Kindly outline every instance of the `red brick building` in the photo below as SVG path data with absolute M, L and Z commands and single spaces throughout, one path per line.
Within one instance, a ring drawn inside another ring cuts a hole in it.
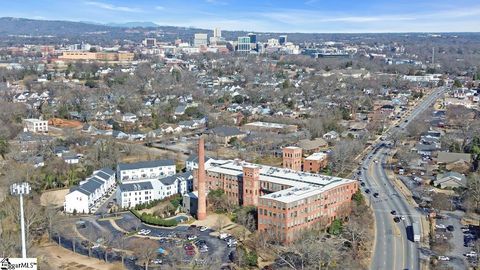
M 211 190 L 222 189 L 230 202 L 239 205 L 250 205 L 258 207 L 258 229 L 270 233 L 274 232 L 276 237 L 282 242 L 287 243 L 293 241 L 300 231 L 315 225 L 328 226 L 333 219 L 343 217 L 349 213 L 349 203 L 353 195 L 358 189 L 358 181 L 292 170 L 285 168 L 280 168 L 249 163 L 238 160 L 209 160 L 205 167 L 205 176 L 206 192 Z
M 303 171 L 306 172 L 314 173 L 318 173 L 328 165 L 328 156 L 326 153 L 320 152 L 319 153 L 315 153 L 305 158 L 304 157 L 303 167 Z
M 291 146 L 283 148 L 283 167 L 286 168 L 296 171 L 301 171 L 302 169 L 302 148 Z

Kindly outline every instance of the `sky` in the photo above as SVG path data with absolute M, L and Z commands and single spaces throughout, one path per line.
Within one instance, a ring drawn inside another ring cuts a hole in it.
M 480 32 L 480 0 L 474 0 L 345 0 L 245 0 L 240 1 L 232 0 L 76 0 L 72 1 L 64 0 L 0 0 L 0 17 L 16 17 L 36 19 L 85 21 L 101 23 L 152 22 L 161 25 L 193 27 L 209 29 L 216 27 L 227 30 L 240 30 L 264 32 L 347 33 L 410 32 Z

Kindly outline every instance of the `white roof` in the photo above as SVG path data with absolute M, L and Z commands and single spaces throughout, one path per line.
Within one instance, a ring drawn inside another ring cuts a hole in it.
M 342 179 L 342 181 L 333 182 L 324 186 L 312 185 L 307 185 L 300 187 L 293 187 L 283 190 L 262 196 L 261 199 L 269 199 L 277 201 L 284 203 L 289 203 L 301 200 L 317 195 L 319 195 L 328 190 L 341 185 L 349 183 L 355 180 Z
M 214 161 L 210 163 L 210 166 L 206 166 L 206 170 L 209 172 L 213 172 L 231 175 L 239 176 L 243 174 L 243 167 L 255 166 L 260 168 L 260 180 L 290 186 L 305 186 L 311 184 L 321 186 L 326 186 L 333 182 L 340 182 L 345 183 L 345 181 L 352 181 L 347 179 L 336 177 L 305 172 L 295 171 L 289 169 L 249 163 L 248 162 L 229 160 L 225 160 L 223 161 Z
M 304 159 L 306 160 L 322 160 L 326 158 L 327 156 L 327 154 L 323 152 L 317 152 L 319 153 L 314 153 L 309 156 Z

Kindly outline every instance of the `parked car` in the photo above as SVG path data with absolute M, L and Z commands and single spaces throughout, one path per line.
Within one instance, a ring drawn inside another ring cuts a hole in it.
M 465 254 L 464 255 L 464 256 L 469 257 L 477 257 L 478 255 L 475 251 L 471 251 Z
M 197 239 L 197 236 L 195 235 L 188 235 L 187 238 L 189 240 L 193 240 Z
M 163 260 L 161 259 L 157 259 L 159 258 L 152 260 L 151 262 L 154 264 L 162 264 L 163 262 Z
M 443 261 L 448 261 L 451 259 L 447 256 L 438 256 L 438 260 Z
M 220 233 L 218 237 L 219 237 L 219 239 L 223 240 L 232 235 L 228 234 L 229 233 Z
M 452 225 L 448 225 L 447 228 L 448 231 L 453 232 L 454 230 L 454 226 Z
M 205 226 L 202 226 L 198 229 L 202 232 L 203 232 L 207 230 L 209 228 Z

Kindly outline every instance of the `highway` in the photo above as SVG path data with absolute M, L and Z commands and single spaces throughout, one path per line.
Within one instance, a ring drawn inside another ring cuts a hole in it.
M 374 251 L 370 269 L 375 270 L 391 269 L 394 270 L 420 270 L 418 243 L 414 243 L 411 236 L 407 231 L 413 222 L 420 222 L 419 214 L 415 208 L 409 205 L 402 193 L 398 192 L 395 186 L 390 182 L 382 165 L 387 163 L 387 160 L 392 149 L 386 146 L 378 147 L 374 145 L 373 149 L 367 154 L 361 163 L 361 175 L 360 179 L 363 180 L 362 189 L 372 207 L 374 213 L 376 234 L 375 236 Z M 405 117 L 401 119 L 384 132 L 387 136 L 395 132 L 401 132 L 408 124 L 412 120 L 423 112 L 433 104 L 447 89 L 442 87 L 434 90 L 422 99 Z M 394 216 L 403 217 L 398 223 L 394 222 Z M 390 212 L 396 211 L 395 216 Z M 372 195 L 378 192 L 378 196 Z M 364 192 L 368 189 L 368 193 Z

